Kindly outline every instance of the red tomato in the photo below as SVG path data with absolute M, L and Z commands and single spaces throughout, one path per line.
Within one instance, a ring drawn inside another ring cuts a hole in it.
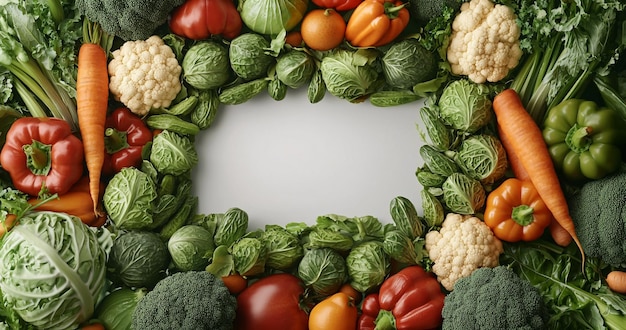
M 235 6 L 233 0 L 188 0 L 172 12 L 169 21 L 169 27 L 174 34 L 187 38 L 197 40 L 207 39 L 213 35 L 220 35 L 228 39 L 232 39 L 236 37 L 240 34 L 242 27 L 242 21 L 240 15 Z
M 338 11 L 345 11 L 353 9 L 357 7 L 363 0 L 313 0 L 313 3 L 322 8 L 330 8 L 334 9 Z
M 235 322 L 235 329 L 242 330 L 273 330 L 277 329 L 286 330 L 308 330 L 308 315 L 300 306 L 302 297 L 304 293 L 304 287 L 302 281 L 293 275 L 284 273 L 267 276 L 255 282 L 242 291 L 237 297 L 237 314 Z

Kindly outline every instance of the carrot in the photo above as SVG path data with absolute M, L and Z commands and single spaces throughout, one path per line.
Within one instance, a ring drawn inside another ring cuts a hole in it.
M 609 272 L 606 278 L 607 285 L 612 291 L 623 294 L 626 294 L 626 271 L 614 270 Z
M 570 235 L 580 250 L 582 257 L 582 263 L 584 268 L 585 255 L 581 244 L 576 232 L 574 223 L 569 213 L 569 209 L 550 155 L 539 127 L 524 107 L 517 92 L 512 89 L 507 89 L 495 96 L 493 103 L 493 109 L 495 113 L 499 130 L 504 133 L 505 139 L 508 139 L 509 148 L 516 156 L 527 173 L 529 178 L 536 188 L 540 196 L 553 215 L 555 219 Z
M 549 226 L 549 231 L 552 238 L 557 245 L 564 247 L 568 246 L 572 241 L 572 237 L 563 226 L 560 225 L 559 222 L 553 219 L 553 220 Z
M 510 140 L 506 134 L 506 132 L 502 130 L 500 126 L 498 126 L 498 134 L 501 142 L 506 152 L 507 156 L 507 160 L 515 177 L 521 180 L 527 180 L 529 179 L 527 171 L 524 168 L 519 158 L 513 151 L 512 149 Z
M 228 275 L 221 278 L 227 288 L 231 294 L 238 294 L 246 288 L 248 284 L 247 279 L 243 276 L 236 273 Z
M 83 27 L 84 37 L 83 43 L 79 49 L 78 60 L 76 90 L 76 98 L 79 127 L 84 146 L 84 151 L 90 184 L 89 188 L 95 214 L 101 214 L 98 209 L 102 166 L 105 158 L 105 147 L 104 140 L 105 124 L 108 107 L 109 88 L 107 62 L 107 53 L 100 43 L 103 33 L 95 23 L 93 27 L 86 19 Z
M 5 234 L 14 226 L 17 219 L 16 215 L 12 214 L 7 214 L 5 220 L 1 222 L 0 223 L 0 239 Z

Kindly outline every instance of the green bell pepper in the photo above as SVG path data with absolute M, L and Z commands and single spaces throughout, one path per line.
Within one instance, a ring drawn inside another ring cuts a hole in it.
M 555 167 L 562 172 L 565 178 L 574 182 L 579 181 L 599 179 L 618 170 L 621 164 L 622 158 L 621 149 L 626 141 L 626 123 L 617 112 L 607 107 L 601 107 L 592 101 L 577 99 L 568 99 L 550 109 L 545 120 L 543 130 L 543 137 L 547 145 Z

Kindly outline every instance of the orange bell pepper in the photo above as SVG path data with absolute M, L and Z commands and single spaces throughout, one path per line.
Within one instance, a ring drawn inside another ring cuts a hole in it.
M 538 239 L 553 220 L 553 215 L 542 200 L 534 186 L 530 180 L 522 180 L 515 178 L 510 178 L 505 181 L 488 195 L 484 216 L 484 223 L 491 228 L 497 238 L 507 242 L 530 241 Z
M 402 1 L 398 0 L 365 0 L 355 9 L 348 21 L 345 34 L 345 38 L 352 46 L 359 47 L 376 47 L 385 45 L 397 38 L 407 26 L 409 21 L 409 12 Z
M 97 216 L 94 212 L 91 196 L 89 190 L 89 179 L 85 176 L 78 181 L 67 193 L 58 196 L 58 198 L 52 199 L 42 204 L 40 199 L 34 198 L 29 199 L 29 203 L 34 206 L 40 204 L 35 209 L 41 211 L 46 211 L 61 212 L 76 216 L 80 218 L 82 222 L 90 226 L 99 227 L 103 225 L 106 221 L 107 216 L 103 214 Z M 100 191 L 104 192 L 104 186 L 101 182 L 101 187 Z

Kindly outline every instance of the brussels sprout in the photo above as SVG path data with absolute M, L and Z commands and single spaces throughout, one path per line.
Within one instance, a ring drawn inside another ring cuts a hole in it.
M 244 237 L 233 244 L 231 253 L 233 257 L 234 265 L 234 270 L 238 273 L 244 276 L 252 276 L 262 274 L 265 270 L 265 265 L 267 257 L 267 249 L 264 242 L 260 239 L 251 237 Z
M 424 219 L 426 223 L 429 227 L 440 226 L 444 220 L 444 215 L 445 217 L 443 206 L 439 200 L 425 188 L 421 192 L 422 207 L 424 215 Z
M 166 245 L 161 239 L 158 234 L 147 231 L 131 231 L 123 234 L 115 239 L 109 258 L 107 266 L 108 270 L 108 274 L 114 283 L 121 284 L 130 287 L 142 287 L 151 288 L 166 275 L 166 270 L 170 263 L 170 255 Z
M 304 251 L 302 246 L 299 241 L 298 237 L 288 231 L 282 227 L 277 225 L 267 225 L 261 237 L 265 244 L 268 250 L 268 257 L 266 261 L 266 266 L 278 270 L 286 270 L 291 267 L 303 257 Z
M 109 218 L 114 222 L 117 228 L 126 230 L 145 229 L 151 226 L 153 222 L 153 212 L 154 202 L 157 196 L 156 188 L 154 182 L 148 175 L 136 168 L 132 167 L 126 167 L 114 175 L 107 185 L 103 197 L 103 203 Z
M 286 97 L 288 86 L 283 83 L 283 82 L 276 78 L 269 81 L 267 86 L 268 92 L 268 93 L 274 100 L 278 101 L 282 100 Z
M 380 242 L 376 241 L 367 241 L 358 245 L 351 250 L 346 259 L 349 277 L 351 280 L 350 284 L 357 290 L 361 292 L 366 292 L 381 284 L 389 273 L 390 267 L 390 261 L 388 256 L 385 252 Z
M 422 186 L 427 188 L 432 187 L 441 187 L 441 186 L 447 177 L 439 174 L 432 173 L 427 166 L 421 166 L 416 171 L 416 176 L 418 181 Z
M 244 211 L 238 208 L 231 208 L 225 212 L 223 217 L 219 218 L 216 232 L 214 236 L 215 244 L 218 245 L 223 245 L 229 247 L 235 242 L 244 236 L 248 228 L 249 221 L 248 214 Z
M 185 54 L 181 65 L 183 70 L 183 79 L 191 86 L 198 89 L 212 89 L 220 87 L 227 82 L 230 76 L 230 65 L 227 48 L 213 41 L 201 41 L 190 47 Z
M 130 288 L 122 287 L 111 292 L 104 296 L 103 300 L 99 303 L 94 316 L 100 322 L 104 325 L 105 329 L 130 330 L 132 321 L 132 315 L 136 306 L 138 301 L 143 298 L 148 291 L 146 288 L 139 288 L 134 290 Z
M 192 140 L 187 136 L 165 130 L 154 137 L 150 155 L 150 161 L 155 167 L 159 173 L 176 175 L 180 175 L 191 171 L 198 162 L 198 155 Z
M 17 314 L 34 329 L 76 329 L 82 323 L 90 319 L 94 312 L 94 308 L 104 290 L 106 282 L 106 252 L 102 247 L 95 233 L 77 217 L 58 212 L 29 212 L 19 219 L 19 223 L 4 235 L 0 247 L 0 288 L 2 299 L 2 320 L 9 313 L 13 318 Z
M 309 0 L 244 0 L 239 2 L 239 10 L 243 23 L 250 29 L 255 32 L 266 35 L 277 35 L 283 30 L 288 31 L 294 28 L 302 19 L 308 7 Z
M 335 96 L 352 102 L 356 102 L 363 97 L 371 93 L 377 88 L 378 72 L 373 62 L 376 60 L 376 55 L 366 50 L 355 51 L 343 49 L 338 49 L 323 58 L 320 67 L 322 77 L 328 91 Z
M 307 89 L 307 97 L 310 103 L 314 104 L 320 102 L 324 97 L 326 93 L 326 86 L 323 80 L 322 75 L 319 69 L 313 73 Z
M 422 221 L 418 215 L 414 205 L 411 201 L 404 197 L 400 196 L 393 198 L 390 204 L 390 213 L 398 231 L 399 231 L 405 235 L 410 239 L 416 238 L 422 235 L 424 229 L 423 226 Z
M 383 242 L 383 248 L 386 253 L 392 258 L 397 261 L 404 264 L 411 265 L 416 264 L 417 255 L 416 255 L 414 247 L 413 242 L 407 235 L 398 230 L 391 230 L 386 232 Z
M 431 106 L 425 106 L 420 109 L 420 118 L 421 118 L 429 138 L 431 145 L 439 150 L 444 151 L 449 149 L 453 140 L 451 132 L 439 116 L 437 111 Z
M 298 266 L 298 277 L 302 280 L 306 287 L 312 288 L 313 292 L 322 297 L 328 296 L 337 292 L 347 279 L 348 274 L 345 259 L 339 253 L 332 249 L 328 248 L 310 249 L 305 253 Z
M 349 218 L 344 216 L 333 214 L 329 214 L 327 215 L 319 216 L 316 221 L 318 228 L 330 229 L 351 237 L 354 242 L 382 239 L 384 237 L 384 233 L 382 223 L 376 218 L 372 216 L 368 216 Z
M 405 89 L 411 88 L 418 83 L 434 78 L 438 67 L 436 58 L 434 54 L 423 47 L 417 39 L 409 38 L 392 44 L 382 57 L 382 70 L 388 84 L 394 87 Z
M 490 185 L 504 176 L 508 166 L 506 151 L 499 139 L 490 135 L 480 134 L 482 135 L 473 135 L 464 140 L 455 155 L 455 160 L 463 172 L 471 178 L 479 180 L 485 185 Z
M 230 46 L 229 58 L 231 67 L 236 74 L 245 80 L 250 80 L 259 78 L 266 75 L 269 68 L 274 61 L 274 57 L 266 53 L 266 49 L 270 48 L 270 42 L 261 35 L 254 33 L 244 33 L 232 40 Z
M 219 108 L 220 103 L 218 94 L 216 90 L 209 90 L 205 91 L 200 91 L 199 93 L 197 106 L 192 110 L 190 118 L 192 123 L 196 124 L 200 129 L 205 129 L 209 128 L 215 119 Z
M 167 248 L 171 256 L 172 261 L 177 270 L 183 271 L 202 270 L 209 264 L 209 261 L 213 254 L 215 247 L 214 241 L 210 232 L 204 228 L 196 225 L 184 225 L 175 231 L 169 239 L 167 244 Z
M 311 78 L 316 66 L 312 57 L 306 53 L 302 51 L 291 49 L 279 57 L 276 64 L 276 72 L 278 79 L 286 85 L 292 88 L 298 88 L 308 82 Z
M 452 82 L 444 88 L 438 103 L 440 114 L 444 121 L 455 129 L 468 133 L 473 133 L 487 124 L 491 119 L 492 113 L 490 96 L 488 87 L 483 85 L 474 83 L 466 79 L 460 79 Z
M 448 177 L 442 186 L 444 203 L 451 212 L 462 214 L 474 214 L 480 210 L 485 205 L 486 194 L 485 190 L 480 181 L 473 179 L 462 173 L 454 173 Z
M 311 231 L 308 236 L 308 248 L 321 248 L 326 247 L 331 248 L 338 251 L 347 251 L 351 249 L 354 243 L 353 239 L 351 237 L 340 232 L 325 228 L 320 228 L 318 227 Z
M 419 151 L 422 158 L 429 170 L 433 173 L 446 177 L 460 170 L 457 165 L 453 159 L 447 156 L 442 152 L 435 149 L 433 146 L 427 144 L 421 146 Z

